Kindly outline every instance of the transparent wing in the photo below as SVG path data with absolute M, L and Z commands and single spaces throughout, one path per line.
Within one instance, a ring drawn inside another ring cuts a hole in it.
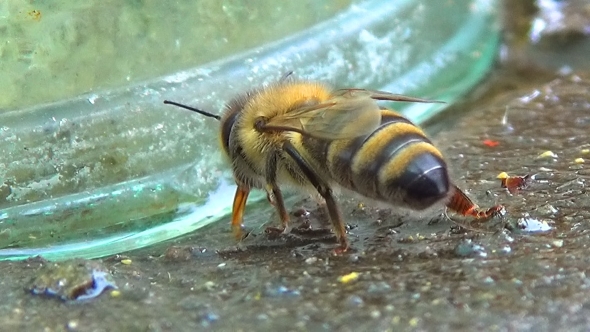
M 315 105 L 298 107 L 282 115 L 274 117 L 267 123 L 265 127 L 271 130 L 281 130 L 298 132 L 313 137 L 332 140 L 341 139 L 349 139 L 369 134 L 375 130 L 380 124 L 381 118 L 381 112 L 379 107 L 375 101 L 365 96 L 355 96 L 344 95 L 337 96 L 323 103 Z
M 350 139 L 372 133 L 381 123 L 381 110 L 375 100 L 432 103 L 442 103 L 439 101 L 435 101 L 388 93 L 381 91 L 361 89 L 341 89 L 333 92 L 333 98 L 320 104 L 312 105 L 304 105 L 295 108 L 286 113 L 272 118 L 264 127 L 270 130 L 294 131 L 308 136 L 325 139 Z
M 334 91 L 334 96 L 354 96 L 358 97 L 363 96 L 373 99 L 377 100 L 394 101 L 409 102 L 432 103 L 445 103 L 441 101 L 430 100 L 418 98 L 381 91 L 376 90 L 358 89 L 352 88 L 350 89 L 342 89 Z

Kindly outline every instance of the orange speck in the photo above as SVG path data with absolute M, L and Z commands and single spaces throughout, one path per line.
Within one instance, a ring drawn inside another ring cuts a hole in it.
M 486 140 L 483 140 L 483 144 L 489 147 L 495 147 L 499 145 L 500 143 L 497 141 L 488 139 L 484 139 Z

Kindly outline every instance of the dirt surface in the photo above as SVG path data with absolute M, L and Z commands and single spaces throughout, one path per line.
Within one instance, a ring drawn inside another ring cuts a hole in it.
M 430 215 L 407 214 L 371 207 L 357 200 L 344 197 L 339 200 L 350 226 L 351 252 L 334 255 L 335 242 L 331 234 L 321 229 L 327 227 L 325 215 L 315 202 L 295 198 L 289 201 L 296 229 L 289 237 L 272 237 L 264 233 L 265 226 L 276 225 L 276 215 L 266 202 L 250 207 L 246 220 L 253 233 L 237 246 L 224 223 L 218 223 L 192 236 L 158 246 L 102 260 L 105 269 L 110 272 L 119 289 L 114 294 L 110 289 L 96 299 L 78 303 L 30 295 L 25 288 L 46 263 L 40 260 L 0 263 L 2 301 L 0 318 L 3 328 L 27 330 L 134 331 L 170 331 L 212 328 L 223 330 L 435 330 L 478 329 L 493 330 L 583 330 L 590 325 L 588 244 L 590 239 L 589 212 L 590 198 L 585 188 L 589 175 L 590 82 L 576 76 L 567 76 L 538 87 L 497 98 L 462 117 L 436 136 L 435 140 L 447 157 L 457 183 L 484 207 L 499 203 L 507 207 L 506 223 L 518 223 L 528 228 L 484 233 L 460 230 L 436 212 Z M 511 175 L 532 175 L 526 187 L 512 194 L 502 188 L 496 176 L 503 171 Z

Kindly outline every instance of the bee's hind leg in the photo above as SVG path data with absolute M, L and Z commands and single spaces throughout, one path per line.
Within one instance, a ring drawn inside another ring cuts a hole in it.
M 291 143 L 287 141 L 284 143 L 283 148 L 296 163 L 306 177 L 324 199 L 333 228 L 340 246 L 337 252 L 343 252 L 347 250 L 349 246 L 346 235 L 346 231 L 342 216 L 334 198 L 331 188 L 322 180 L 312 168 L 303 158 Z

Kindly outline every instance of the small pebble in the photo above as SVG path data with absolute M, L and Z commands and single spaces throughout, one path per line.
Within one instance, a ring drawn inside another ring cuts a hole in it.
M 66 325 L 66 329 L 70 331 L 76 331 L 79 326 L 79 322 L 76 320 L 70 320 L 72 321 L 68 321 L 68 323 Z
M 191 247 L 181 246 L 171 246 L 165 251 L 164 256 L 165 260 L 172 262 L 176 262 L 187 261 L 191 259 L 193 255 Z
M 318 257 L 310 257 L 306 259 L 305 262 L 307 264 L 312 264 L 316 263 L 318 259 L 316 258 Z
M 381 317 L 381 312 L 377 310 L 373 310 L 375 311 L 371 311 L 370 315 L 372 319 L 373 318 L 376 319 Z
M 349 296 L 346 302 L 348 305 L 349 306 L 354 308 L 362 306 L 364 303 L 363 299 L 360 296 L 356 295 L 352 295 L 350 296 Z
M 478 244 L 474 243 L 470 240 L 467 240 L 460 243 L 455 247 L 454 251 L 457 256 L 462 257 L 469 257 L 473 256 L 486 257 L 487 255 L 484 247 Z
M 219 320 L 220 316 L 213 312 L 211 312 L 210 311 L 202 314 L 201 319 L 201 325 L 205 327 L 208 327 L 213 323 Z
M 540 158 L 556 158 L 559 156 L 553 152 L 549 150 L 542 153 L 537 157 Z
M 38 270 L 36 274 L 31 281 L 27 288 L 33 295 L 43 295 L 51 297 L 56 297 L 64 301 L 77 301 L 88 300 L 97 297 L 106 289 L 116 289 L 117 287 L 113 281 L 109 272 L 98 262 L 83 260 L 73 260 L 57 263 L 48 263 Z
M 359 261 L 359 256 L 355 254 L 348 256 L 348 261 L 352 263 L 355 263 Z
M 264 293 L 265 296 L 272 297 L 286 296 L 287 297 L 296 297 L 301 295 L 300 291 L 296 289 L 291 289 L 285 286 L 281 285 L 276 286 L 272 285 L 266 285 Z
M 483 281 L 486 284 L 493 284 L 495 282 L 493 278 L 489 276 L 488 276 L 484 278 Z
M 371 283 L 367 289 L 367 293 L 372 294 L 385 294 L 391 291 L 391 286 L 385 282 L 383 281 L 379 281 L 381 282 Z

